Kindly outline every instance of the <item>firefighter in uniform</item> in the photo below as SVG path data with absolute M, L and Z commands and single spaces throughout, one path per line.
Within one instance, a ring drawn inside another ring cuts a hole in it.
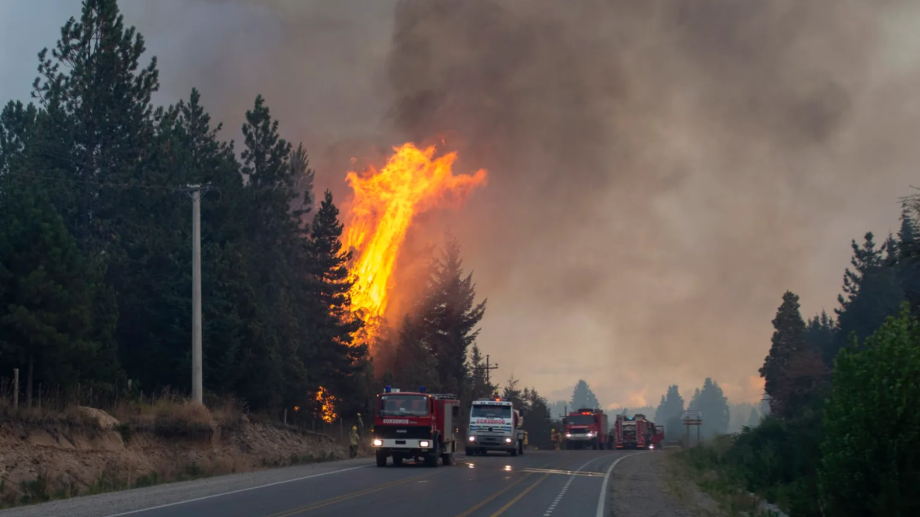
M 351 432 L 349 436 L 350 440 L 350 447 L 349 451 L 350 455 L 350 458 L 355 458 L 357 455 L 358 439 L 359 441 L 358 432 L 358 427 L 353 425 Z
M 529 435 L 527 431 L 525 431 L 524 434 L 524 448 L 528 448 L 527 447 L 529 443 Z
M 558 450 L 560 449 L 559 444 L 559 440 L 560 438 L 558 434 L 555 429 L 551 429 L 551 442 L 552 440 L 554 450 Z

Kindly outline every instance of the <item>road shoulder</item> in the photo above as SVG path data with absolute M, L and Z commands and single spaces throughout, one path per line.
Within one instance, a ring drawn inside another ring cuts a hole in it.
M 626 458 L 613 471 L 611 480 L 612 488 L 608 494 L 611 511 L 608 515 L 623 517 L 724 517 L 716 502 L 698 489 L 691 479 L 679 466 L 671 451 L 654 451 L 639 454 Z

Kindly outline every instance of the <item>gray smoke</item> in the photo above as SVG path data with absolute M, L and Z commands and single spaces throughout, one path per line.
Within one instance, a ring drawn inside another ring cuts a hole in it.
M 236 128 L 257 91 L 264 93 L 292 140 L 304 140 L 318 169 L 317 184 L 347 195 L 342 179 L 353 158 L 376 158 L 384 147 L 408 139 L 422 142 L 443 136 L 461 154 L 456 173 L 489 168 L 490 180 L 460 214 L 427 214 L 424 227 L 433 239 L 449 224 L 464 244 L 467 268 L 474 269 L 480 294 L 491 300 L 479 343 L 503 369 L 555 398 L 566 396 L 577 378 L 587 379 L 603 403 L 635 406 L 655 402 L 670 381 L 684 386 L 685 396 L 708 375 L 718 379 L 736 401 L 757 399 L 758 390 L 747 383 L 768 352 L 771 319 L 785 288 L 801 294 L 808 313 L 832 306 L 848 256 L 848 240 L 871 229 L 881 233 L 897 225 L 897 196 L 906 194 L 919 153 L 912 141 L 917 129 L 918 37 L 912 34 L 920 9 L 908 0 L 785 0 L 740 2 L 736 0 L 591 0 L 564 3 L 552 0 L 172 1 L 128 9 L 160 58 L 169 96 L 199 85 L 215 116 Z M 197 42 L 170 56 L 154 46 L 168 29 L 173 44 L 185 37 Z M 171 16 L 183 4 L 189 37 Z

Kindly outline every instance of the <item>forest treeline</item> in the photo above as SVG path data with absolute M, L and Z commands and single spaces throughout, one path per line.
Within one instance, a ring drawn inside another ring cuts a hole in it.
M 842 291 L 832 317 L 825 312 L 806 318 L 801 314 L 799 297 L 791 291 L 785 292 L 772 323 L 774 328 L 770 350 L 761 370 L 770 414 L 733 435 L 722 437 L 716 446 L 692 451 L 691 459 L 704 470 L 718 470 L 727 484 L 736 483 L 779 504 L 791 515 L 815 516 L 916 515 L 920 509 L 920 413 L 915 409 L 920 390 L 920 247 L 918 241 L 920 197 L 906 196 L 897 235 L 888 235 L 879 245 L 871 232 L 859 242 L 853 241 L 851 265 L 843 275 Z
M 297 407 L 318 409 L 317 392 L 333 395 L 338 413 L 349 415 L 368 407 L 378 388 L 368 346 L 357 340 L 364 322 L 349 309 L 351 251 L 343 249 L 341 216 L 330 191 L 316 195 L 306 150 L 285 140 L 265 100 L 259 95 L 245 115 L 241 145 L 218 138 L 221 126 L 210 119 L 197 89 L 186 99 L 162 108 L 150 102 L 159 85 L 156 58 L 146 58 L 144 37 L 125 25 L 115 0 L 86 0 L 79 18 L 67 21 L 55 46 L 40 52 L 30 104 L 10 100 L 0 112 L 0 377 L 9 378 L 14 367 L 20 369 L 24 404 L 30 404 L 36 386 L 91 389 L 97 394 L 124 392 L 130 379 L 134 390 L 191 392 L 192 203 L 182 186 L 209 185 L 201 200 L 201 250 L 204 378 L 205 397 L 233 397 L 257 412 Z M 475 340 L 486 303 L 477 301 L 471 276 L 462 273 L 459 243 L 448 237 L 441 256 L 430 265 L 424 298 L 388 341 L 401 359 L 376 374 L 411 385 L 420 383 L 470 396 L 491 393 L 477 367 L 481 359 Z

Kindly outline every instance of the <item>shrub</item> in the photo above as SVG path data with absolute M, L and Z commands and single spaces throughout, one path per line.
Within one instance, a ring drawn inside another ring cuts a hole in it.
M 821 491 L 828 504 L 828 514 L 842 516 L 887 515 L 917 515 L 920 509 L 920 412 L 916 408 L 920 393 L 920 324 L 910 316 L 906 305 L 898 318 L 891 318 L 857 350 L 855 340 L 850 350 L 842 350 L 836 360 L 832 393 L 825 412 L 825 440 L 822 446 Z

